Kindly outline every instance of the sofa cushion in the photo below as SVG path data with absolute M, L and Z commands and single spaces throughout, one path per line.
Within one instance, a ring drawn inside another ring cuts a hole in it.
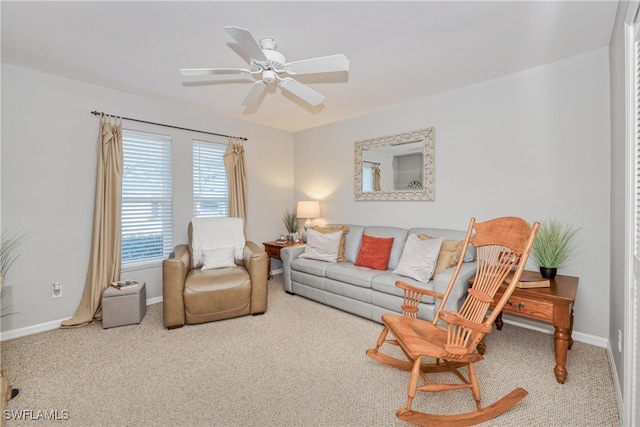
M 368 267 L 355 266 L 354 264 L 348 262 L 342 263 L 330 264 L 325 273 L 326 277 L 344 283 L 361 287 L 370 288 L 373 278 L 382 274 L 386 274 L 387 271 L 376 270 Z
M 433 276 L 436 276 L 443 271 L 456 265 L 457 265 L 463 250 L 464 240 L 443 240 L 439 255 L 437 260 L 437 264 Z M 426 240 L 435 239 L 434 237 L 422 234 L 418 236 L 421 240 Z
M 333 265 L 333 263 L 329 263 L 324 261 L 320 261 L 311 259 L 306 259 L 298 257 L 291 261 L 290 266 L 292 271 L 298 271 L 316 276 L 322 277 L 326 277 L 326 271 L 328 266 Z
M 404 290 L 396 286 L 396 281 L 401 281 L 416 287 L 425 289 L 434 290 L 434 281 L 426 282 L 428 283 L 418 281 L 410 278 L 388 272 L 385 274 L 378 275 L 372 278 L 371 284 L 371 288 L 379 293 L 392 295 L 400 297 L 404 297 Z M 433 297 L 425 295 L 422 299 L 423 303 L 433 304 L 435 300 Z M 401 303 L 395 307 L 387 307 L 397 311 L 400 310 Z
M 432 277 L 436 268 L 436 263 L 440 259 L 439 255 L 441 246 L 443 242 L 443 238 L 429 239 L 422 239 L 412 233 L 408 236 L 400 261 L 394 271 L 394 273 L 412 278 L 422 282 L 428 282 Z
M 305 258 L 331 262 L 336 262 L 341 239 L 343 234 L 341 230 L 338 230 L 334 232 L 324 233 L 310 228 L 307 232 L 307 242 L 304 253 L 300 255 L 301 258 Z
M 364 231 L 364 226 L 360 225 L 344 224 L 328 224 L 327 227 L 341 227 L 343 226 L 349 228 L 345 236 L 345 255 L 346 261 L 353 263 L 357 258 L 362 236 Z
M 393 237 L 387 238 L 375 237 L 364 234 L 362 237 L 362 242 L 357 260 L 354 264 L 357 266 L 362 266 L 372 268 L 378 270 L 386 270 L 388 265 L 390 253 L 394 238 Z
M 400 259 L 406 240 L 408 234 L 406 229 L 397 227 L 387 226 L 365 226 L 364 234 L 375 237 L 381 237 L 388 238 L 393 237 L 394 239 L 389 259 L 388 268 L 392 270 L 396 268 Z
M 467 232 L 458 230 L 434 228 L 418 227 L 408 229 L 408 234 L 414 234 L 418 235 L 423 234 L 434 237 L 441 237 L 446 240 L 465 240 Z M 464 262 L 471 262 L 475 260 L 476 254 L 476 248 L 471 244 L 469 244 L 465 255 Z
M 350 228 L 346 226 L 314 226 L 312 229 L 321 233 L 332 233 L 338 231 L 342 232 L 340 243 L 338 250 L 337 258 L 337 262 L 342 262 L 346 261 L 346 235 Z

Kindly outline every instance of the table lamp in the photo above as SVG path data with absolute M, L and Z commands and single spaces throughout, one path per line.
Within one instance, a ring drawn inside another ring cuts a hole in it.
M 318 218 L 320 217 L 320 208 L 319 201 L 299 201 L 297 204 L 297 210 L 296 214 L 298 218 L 306 218 L 304 225 L 305 232 L 311 224 L 311 219 Z

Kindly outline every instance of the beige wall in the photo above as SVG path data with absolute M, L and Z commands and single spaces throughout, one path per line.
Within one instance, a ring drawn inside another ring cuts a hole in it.
M 5 312 L 16 313 L 2 318 L 2 331 L 32 332 L 72 315 L 82 297 L 90 244 L 96 159 L 95 150 L 99 119 L 89 113 L 94 110 L 195 129 L 247 137 L 245 142 L 249 199 L 247 229 L 248 238 L 260 244 L 279 235 L 283 228 L 281 218 L 283 209 L 293 207 L 292 134 L 275 129 L 227 119 L 166 102 L 120 92 L 4 64 L 2 68 L 2 126 L 1 209 L 2 227 L 26 230 L 31 236 L 21 249 L 21 256 L 7 278 L 7 284 L 12 289 L 3 305 L 12 305 Z M 186 243 L 186 226 L 191 216 L 192 203 L 190 173 L 180 175 L 179 171 L 191 171 L 191 138 L 205 138 L 203 135 L 125 121 L 125 127 L 173 135 L 175 243 Z M 134 277 L 146 281 L 148 299 L 161 297 L 161 267 L 123 273 L 124 278 Z M 51 283 L 62 282 L 63 297 L 51 299 Z
M 565 60 L 441 94 L 423 100 L 294 134 L 223 118 L 184 107 L 11 66 L 2 66 L 2 226 L 24 228 L 32 235 L 9 279 L 13 291 L 8 298 L 17 314 L 3 318 L 2 331 L 25 330 L 72 315 L 81 296 L 88 257 L 94 180 L 97 119 L 88 113 L 93 109 L 203 130 L 246 136 L 250 199 L 248 231 L 249 238 L 260 243 L 282 232 L 282 211 L 301 199 L 321 199 L 323 217 L 316 221 L 411 226 L 423 225 L 464 229 L 472 215 L 480 220 L 503 215 L 519 215 L 530 221 L 553 217 L 564 218 L 581 227 L 582 252 L 560 272 L 581 277 L 576 313 L 576 336 L 600 345 L 608 338 L 609 298 L 610 159 L 608 49 L 600 49 Z M 353 197 L 353 141 L 431 126 L 436 128 L 436 200 L 432 202 L 354 202 Z M 188 221 L 191 207 L 189 183 L 182 181 L 176 194 L 175 224 Z M 148 282 L 150 299 L 161 295 L 160 269 L 132 273 Z M 190 157 L 184 149 L 174 160 L 177 168 L 190 168 Z M 63 283 L 63 298 L 51 299 L 50 287 L 55 280 Z M 176 134 L 176 146 L 190 144 L 189 136 Z M 184 231 L 176 227 L 176 244 L 186 239 Z
M 399 106 L 340 122 L 295 133 L 295 199 L 320 198 L 323 217 L 319 221 L 380 225 L 447 227 L 464 230 L 473 215 L 479 221 L 497 216 L 514 215 L 533 221 L 548 218 L 566 219 L 580 228 L 580 254 L 568 265 L 560 269 L 561 274 L 580 276 L 574 331 L 580 339 L 604 346 L 608 337 L 609 301 L 610 154 L 608 49 L 600 49 L 561 61 L 437 95 L 411 104 Z M 387 202 L 353 201 L 353 142 L 431 126 L 435 128 L 435 202 Z

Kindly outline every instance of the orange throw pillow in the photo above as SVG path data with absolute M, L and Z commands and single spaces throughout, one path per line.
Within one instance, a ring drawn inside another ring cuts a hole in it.
M 378 270 L 386 270 L 387 268 L 391 250 L 394 238 L 383 238 L 363 235 L 361 245 L 357 259 L 354 265 L 367 267 Z

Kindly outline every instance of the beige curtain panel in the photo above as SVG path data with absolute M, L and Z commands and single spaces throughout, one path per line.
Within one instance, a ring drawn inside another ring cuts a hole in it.
M 246 237 L 247 199 L 247 187 L 244 160 L 244 154 L 243 139 L 235 137 L 230 137 L 224 157 L 224 162 L 227 176 L 229 199 L 229 206 L 228 217 L 235 217 L 243 219 Z
M 381 189 L 381 181 L 380 183 L 381 177 L 381 173 L 379 165 L 375 165 L 372 172 L 373 174 L 373 183 L 372 188 L 373 186 L 373 191 L 380 191 Z
M 92 323 L 94 319 L 100 319 L 102 315 L 101 308 L 101 300 L 102 292 L 109 286 L 111 282 L 119 279 L 121 264 L 121 203 L 123 160 L 122 135 L 122 119 L 103 115 L 100 122 L 100 131 L 97 143 L 97 152 L 98 156 L 94 206 L 94 216 L 90 257 L 83 295 L 79 306 L 73 317 L 61 323 L 61 327 L 65 328 L 84 326 Z

